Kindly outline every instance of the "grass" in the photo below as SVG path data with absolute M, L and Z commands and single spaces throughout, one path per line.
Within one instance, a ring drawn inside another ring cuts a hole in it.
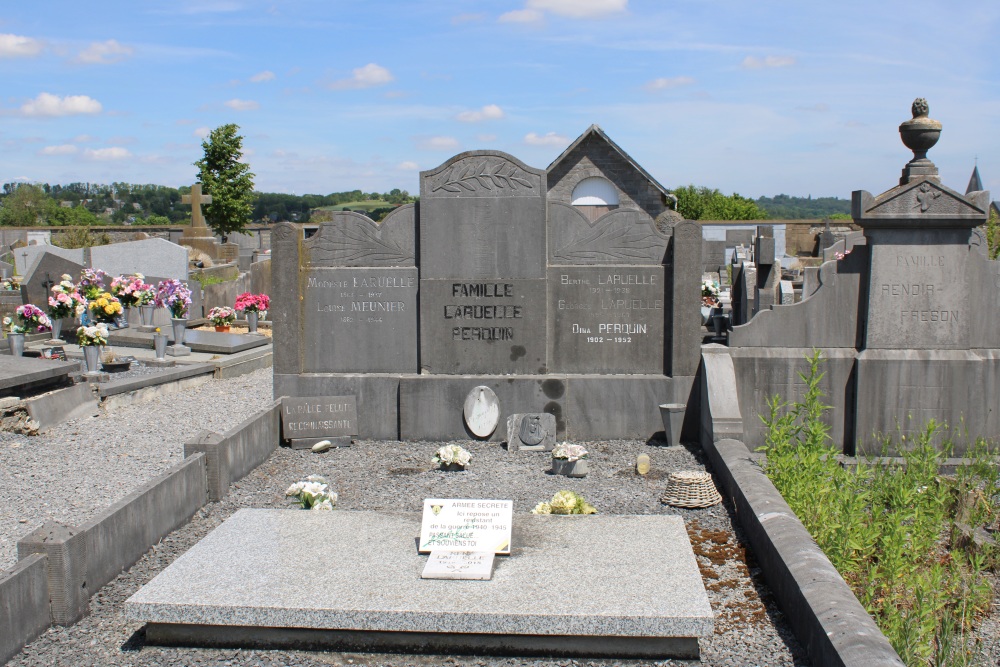
M 765 472 L 847 582 L 907 665 L 970 665 L 977 646 L 969 637 L 976 623 L 989 612 L 993 594 L 987 570 L 996 571 L 1000 556 L 995 545 L 978 546 L 966 537 L 969 532 L 996 521 L 1000 500 L 1000 474 L 989 444 L 980 439 L 968 454 L 971 462 L 961 466 L 953 477 L 939 474 L 940 466 L 954 450 L 945 426 L 932 420 L 914 437 L 901 436 L 896 446 L 902 453 L 905 465 L 884 465 L 862 458 L 854 470 L 840 465 L 823 416 L 830 408 L 823 404 L 819 351 L 809 357 L 809 376 L 800 375 L 808 388 L 802 402 L 784 403 L 777 397 L 769 401 L 769 416 L 763 419 L 767 428 Z M 887 438 L 882 444 L 885 452 L 895 443 Z

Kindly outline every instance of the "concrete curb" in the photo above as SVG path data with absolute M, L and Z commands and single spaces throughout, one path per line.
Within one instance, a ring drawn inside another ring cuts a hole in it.
M 98 404 L 88 383 L 81 383 L 70 387 L 58 390 L 36 397 L 25 399 L 24 403 L 29 416 L 38 424 L 39 430 L 43 430 L 61 422 L 98 412 Z
M 200 375 L 204 375 L 215 372 L 215 364 L 201 363 L 180 366 L 162 373 L 123 380 L 109 382 L 100 384 L 99 389 L 99 395 L 102 399 L 112 396 L 141 390 Z
M 241 478 L 265 460 L 278 445 L 279 404 L 275 403 L 219 437 L 219 447 L 214 453 L 215 463 L 209 464 L 209 453 L 195 452 L 160 475 L 150 480 L 79 528 L 50 521 L 17 542 L 19 563 L 0 574 L 0 664 L 8 660 L 52 624 L 71 625 L 88 613 L 89 597 L 138 560 L 154 545 L 186 522 L 210 500 L 210 470 L 215 486 L 215 495 L 225 495 L 228 485 Z
M 0 664 L 5 664 L 8 660 L 21 651 L 23 646 L 43 633 L 50 626 L 49 597 L 47 578 L 47 559 L 45 555 L 37 554 L 23 559 L 12 568 L 0 574 L 0 648 Z
M 273 343 L 264 346 L 231 355 L 214 363 L 215 367 L 215 378 L 220 379 L 226 379 L 250 373 L 259 369 L 273 367 Z

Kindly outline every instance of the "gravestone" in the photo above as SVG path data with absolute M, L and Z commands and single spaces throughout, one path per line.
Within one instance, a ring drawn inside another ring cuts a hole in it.
M 719 272 L 719 267 L 725 265 L 725 252 L 727 244 L 726 241 L 710 240 L 706 240 L 703 244 L 703 272 Z
M 306 227 L 281 222 L 272 229 L 272 317 L 275 335 L 283 344 L 274 348 L 275 396 L 354 395 L 365 408 L 359 416 L 359 436 L 435 440 L 473 437 L 461 409 L 471 389 L 485 386 L 498 397 L 500 425 L 512 414 L 548 414 L 554 419 L 556 438 L 647 437 L 661 428 L 657 404 L 687 401 L 698 365 L 699 279 L 702 256 L 701 229 L 697 222 L 679 221 L 658 227 L 646 208 L 630 202 L 647 201 L 646 185 L 633 193 L 619 192 L 620 207 L 595 216 L 570 203 L 576 182 L 594 178 L 595 166 L 578 171 L 566 164 L 566 152 L 546 170 L 533 169 L 509 154 L 475 150 L 455 156 L 437 168 L 422 172 L 420 204 L 399 207 L 379 223 L 354 213 L 334 212 L 308 236 Z M 609 174 L 607 188 L 651 179 L 596 134 L 584 144 L 605 155 L 616 153 L 615 168 L 634 170 L 626 179 Z M 503 426 L 484 436 L 500 442 L 508 435 Z M 559 173 L 556 189 L 547 182 L 549 173 Z
M 549 414 L 513 414 L 507 418 L 507 451 L 551 451 L 555 448 L 556 430 L 555 416 Z
M 0 278 L 6 279 L 12 277 L 14 274 L 14 265 L 10 264 L 6 262 L 0 262 Z
M 143 240 L 119 243 L 90 248 L 91 266 L 105 271 L 112 277 L 125 274 L 141 273 L 145 276 L 155 276 L 161 279 L 173 279 L 188 281 L 188 253 L 184 247 L 159 238 L 151 238 Z
M 738 229 L 727 229 L 725 233 L 726 237 L 726 247 L 734 248 L 740 246 L 750 246 L 754 240 L 754 235 L 752 230 Z
M 17 275 L 26 276 L 38 258 L 44 253 L 56 255 L 82 266 L 85 265 L 83 249 L 67 249 L 50 245 L 34 245 L 18 249 L 13 253 L 15 264 L 15 271 Z
M 191 205 L 192 209 L 191 224 L 185 228 L 181 237 L 177 242 L 181 245 L 189 246 L 206 254 L 213 259 L 217 258 L 218 246 L 216 238 L 205 222 L 201 208 L 202 204 L 212 204 L 212 196 L 202 194 L 202 183 L 197 183 L 191 186 L 190 194 L 182 196 L 182 203 Z
M 335 446 L 350 445 L 350 436 L 357 434 L 357 404 L 354 396 L 337 396 L 335 397 L 320 397 L 300 398 L 284 397 L 281 402 L 282 433 L 284 438 L 290 441 L 293 449 L 302 449 L 311 447 L 321 440 L 329 439 Z
M 78 280 L 83 267 L 81 263 L 75 262 L 64 257 L 60 254 L 48 252 L 43 252 L 35 258 L 36 259 L 21 285 L 28 303 L 32 303 L 43 310 L 48 309 L 48 298 L 51 292 L 51 287 L 60 283 L 62 274 L 70 274 L 74 281 Z

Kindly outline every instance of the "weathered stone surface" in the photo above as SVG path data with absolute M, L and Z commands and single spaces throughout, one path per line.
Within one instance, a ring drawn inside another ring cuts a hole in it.
M 667 311 L 669 318 L 669 371 L 672 376 L 694 376 L 700 363 L 700 337 L 699 328 L 701 323 L 700 304 L 700 263 L 702 240 L 702 232 L 699 223 L 691 221 L 681 221 L 672 226 L 672 240 L 669 254 L 670 262 L 665 271 L 665 275 L 670 284 L 671 298 Z
M 624 209 L 611 211 L 592 223 L 573 206 L 561 203 L 549 203 L 549 263 L 553 265 L 583 265 L 606 264 L 616 265 L 637 264 L 659 264 L 663 262 L 669 239 L 657 230 L 652 220 L 641 211 Z
M 399 267 L 415 265 L 415 207 L 411 204 L 396 209 L 380 223 L 376 223 L 366 216 L 351 212 L 336 211 L 332 213 L 332 221 L 321 224 L 317 233 L 307 240 L 304 246 L 308 265 L 314 267 Z
M 554 415 L 545 413 L 533 413 L 529 414 L 512 414 L 507 419 L 507 451 L 550 451 L 555 447 L 556 433 L 556 423 Z
M 77 262 L 66 258 L 59 253 L 49 252 L 50 246 L 45 246 L 43 251 L 37 255 L 29 271 L 24 277 L 22 288 L 26 293 L 27 302 L 31 303 L 44 310 L 48 309 L 48 298 L 52 286 L 57 285 L 61 280 L 62 274 L 70 274 L 75 282 L 79 280 L 80 272 L 84 267 L 82 262 Z
M 664 328 L 666 295 L 663 266 L 633 266 L 592 267 L 570 266 L 552 267 L 548 270 L 550 323 L 549 338 L 551 366 L 554 372 L 577 373 L 652 373 L 664 372 Z
M 120 243 L 103 246 L 95 246 L 91 248 L 91 266 L 105 271 L 113 277 L 124 274 L 141 273 L 145 276 L 156 276 L 162 279 L 177 279 L 183 281 L 188 280 L 188 251 L 183 247 L 161 238 L 151 238 L 144 240 Z

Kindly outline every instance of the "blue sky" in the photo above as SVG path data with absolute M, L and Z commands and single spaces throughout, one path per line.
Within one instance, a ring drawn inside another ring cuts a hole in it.
M 0 66 L 2 70 L 0 181 L 155 183 L 176 186 L 192 183 L 206 131 L 228 122 L 239 124 L 259 191 L 307 193 L 418 189 L 418 170 L 435 167 L 457 152 L 485 147 L 510 152 L 530 165 L 544 168 L 577 136 L 595 122 L 667 188 L 693 183 L 753 197 L 780 194 L 848 197 L 855 188 L 878 192 L 892 187 L 909 155 L 896 132 L 916 96 L 928 98 L 932 117 L 945 123 L 940 143 L 931 152 L 946 184 L 963 192 L 977 155 L 984 185 L 1000 195 L 1000 3 L 993 1 L 934 3 L 917 0 L 836 3 L 704 0 L 437 0 L 422 2 L 205 0 L 66 2 L 7 2 L 0 23 Z

